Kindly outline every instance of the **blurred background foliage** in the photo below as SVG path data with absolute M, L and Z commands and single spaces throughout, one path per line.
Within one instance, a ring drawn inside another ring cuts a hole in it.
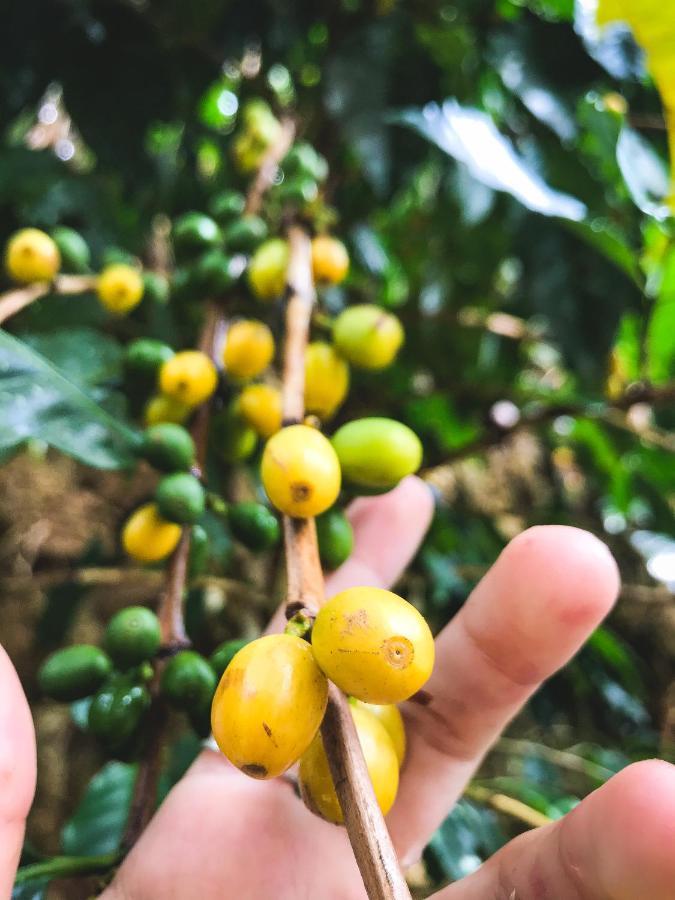
M 385 413 L 411 424 L 424 440 L 426 473 L 440 498 L 433 527 L 402 587 L 438 629 L 452 616 L 509 538 L 533 523 L 558 522 L 590 528 L 611 546 L 621 566 L 625 586 L 616 611 L 572 664 L 541 690 L 485 765 L 470 793 L 435 836 L 416 877 L 421 890 L 464 874 L 536 816 L 556 817 L 632 758 L 672 754 L 675 729 L 673 680 L 675 556 L 674 503 L 675 242 L 670 209 L 666 118 L 641 48 L 626 25 L 597 29 L 594 2 L 566 0 L 430 0 L 250 1 L 34 0 L 9 5 L 0 37 L 0 239 L 23 225 L 75 227 L 85 236 L 98 266 L 115 250 L 156 266 L 155 237 L 177 213 L 205 208 L 214 192 L 239 183 L 227 147 L 243 99 L 256 95 L 297 114 L 300 133 L 330 160 L 329 200 L 354 262 L 350 281 L 326 294 L 328 312 L 363 299 L 395 309 L 406 326 L 406 345 L 396 365 L 384 375 L 357 374 L 344 416 Z M 7 460 L 0 503 L 5 611 L 1 633 L 34 696 L 34 670 L 50 647 L 67 637 L 89 635 L 117 605 L 156 594 L 158 579 L 125 579 L 115 533 L 124 511 L 147 490 L 148 473 L 125 474 L 133 432 L 122 387 L 121 346 L 136 335 L 150 335 L 191 347 L 199 324 L 199 304 L 143 303 L 128 319 L 112 322 L 89 297 L 48 297 L 16 316 L 0 336 L 0 451 Z M 85 790 L 85 781 L 102 763 L 93 748 L 80 749 L 80 771 L 64 774 L 60 752 L 86 740 L 48 704 L 35 706 L 43 752 L 40 785 L 25 860 L 41 852 L 106 853 L 117 845 L 129 794 L 130 766 L 108 763 Z M 192 592 L 188 607 L 191 635 L 207 649 L 223 637 L 254 633 L 274 599 L 245 604 L 237 591 L 263 593 L 263 567 L 234 552 L 227 531 L 215 520 L 213 566 L 221 587 Z M 173 749 L 166 784 L 183 771 L 196 745 L 182 737 Z M 76 576 L 76 567 L 114 574 L 102 585 Z M 84 465 L 123 470 L 113 475 L 74 464 L 44 444 L 64 450 Z M 641 17 L 660 15 L 656 4 L 645 3 Z

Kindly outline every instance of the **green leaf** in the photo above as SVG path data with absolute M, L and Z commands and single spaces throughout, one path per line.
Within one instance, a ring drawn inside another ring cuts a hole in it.
M 105 470 L 129 467 L 134 461 L 134 451 L 140 441 L 140 435 L 104 409 L 87 393 L 53 366 L 47 359 L 24 342 L 0 330 L 0 454 L 16 449 L 29 439 L 41 440 L 88 465 Z M 91 368 L 79 369 L 81 377 L 91 376 Z
M 634 202 L 642 212 L 661 221 L 667 219 L 672 213 L 666 202 L 670 186 L 667 166 L 647 140 L 625 124 L 619 135 L 616 150 L 616 158 L 626 186 Z
M 114 339 L 92 328 L 69 328 L 45 333 L 22 333 L 21 338 L 24 343 L 43 356 L 67 378 L 82 388 L 89 386 L 94 387 L 121 377 L 124 354 L 122 346 Z
M 654 383 L 664 383 L 675 375 L 675 247 L 668 252 L 662 269 L 660 289 L 647 326 L 647 375 Z
M 49 878 L 39 877 L 14 886 L 11 896 L 11 900 L 45 900 L 47 888 L 49 882 Z
M 522 157 L 518 155 L 512 143 L 500 133 L 489 115 L 474 108 L 463 107 L 454 99 L 447 99 L 442 106 L 432 103 L 421 109 L 409 109 L 398 114 L 394 120 L 415 130 L 444 151 L 468 167 L 473 176 L 493 189 L 508 193 L 529 209 L 547 216 L 555 216 L 574 221 L 584 219 L 587 207 L 578 199 L 550 188 Z
M 617 231 L 609 220 L 596 218 L 591 221 L 572 222 L 568 220 L 565 224 L 568 229 L 588 244 L 596 249 L 619 269 L 629 276 L 638 287 L 642 288 L 643 282 L 636 252 L 629 245 Z
M 118 762 L 111 762 L 106 765 L 92 778 L 82 799 L 74 814 L 64 825 L 61 835 L 61 843 L 63 852 L 69 855 L 97 855 L 115 852 L 119 846 L 128 814 L 136 772 L 135 766 Z
M 476 870 L 484 860 L 506 843 L 506 838 L 494 813 L 467 800 L 461 800 L 432 837 L 425 853 L 425 857 L 433 870 L 444 879 L 458 880 Z

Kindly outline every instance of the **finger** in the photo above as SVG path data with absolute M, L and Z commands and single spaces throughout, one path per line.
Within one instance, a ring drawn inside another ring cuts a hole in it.
M 36 775 L 36 754 L 34 729 L 27 701 L 15 670 L 4 649 L 0 646 L 0 898 L 10 896 L 21 851 L 26 819 L 34 795 Z
M 580 900 L 671 900 L 675 894 L 675 786 L 675 766 L 654 760 L 634 764 L 621 772 L 560 821 L 528 833 L 511 842 L 471 876 L 434 895 L 434 900 L 483 900 L 487 897 L 514 898 L 518 900 L 541 900 L 545 898 L 571 898 Z
M 609 611 L 619 591 L 618 569 L 606 546 L 591 535 L 575 528 L 550 526 L 529 529 L 508 545 L 461 610 L 437 638 L 437 657 L 433 675 L 425 688 L 426 705 L 408 701 L 404 709 L 408 727 L 409 753 L 396 803 L 388 819 L 399 853 L 407 863 L 414 861 L 437 826 L 441 823 L 491 744 L 541 682 L 566 663 Z
M 326 578 L 325 587 L 327 597 L 353 586 L 368 586 L 388 588 L 395 584 L 417 551 L 429 526 L 433 513 L 433 497 L 427 485 L 419 478 L 411 476 L 402 481 L 391 491 L 383 495 L 356 499 L 347 509 L 346 513 L 354 529 L 354 548 L 348 560 Z M 285 623 L 283 605 L 274 615 L 267 628 L 267 632 L 281 631 Z

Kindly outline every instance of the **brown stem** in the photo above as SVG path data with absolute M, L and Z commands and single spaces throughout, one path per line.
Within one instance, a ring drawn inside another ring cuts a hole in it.
M 96 284 L 96 276 L 60 275 L 51 282 L 44 282 L 31 284 L 21 288 L 17 288 L 0 295 L 0 325 L 23 309 L 39 299 L 51 293 L 60 294 L 77 294 L 93 289 Z
M 261 165 L 253 182 L 248 191 L 244 211 L 244 215 L 253 215 L 259 212 L 265 192 L 272 186 L 279 164 L 283 159 L 292 145 L 295 134 L 295 124 L 291 118 L 286 118 L 281 121 L 281 131 L 277 142 L 271 147 Z
M 375 797 L 346 697 L 335 685 L 331 684 L 327 709 L 321 729 L 323 742 L 351 844 L 370 900 L 409 900 L 410 894 Z M 304 360 L 315 296 L 311 272 L 311 244 L 307 232 L 296 223 L 287 230 L 290 249 L 288 280 L 289 296 L 287 307 L 282 398 L 284 423 L 302 422 L 304 412 Z M 323 578 L 320 565 L 314 520 L 284 517 L 284 533 L 288 578 L 288 612 L 303 607 L 315 613 L 323 601 Z
M 523 416 L 510 428 L 491 431 L 480 436 L 468 444 L 447 455 L 443 463 L 423 472 L 423 477 L 428 478 L 435 472 L 449 464 L 482 452 L 502 443 L 513 435 L 526 429 L 547 423 L 561 416 L 584 417 L 604 420 L 609 424 L 629 430 L 637 436 L 658 445 L 664 445 L 664 437 L 658 432 L 641 432 L 629 427 L 625 421 L 617 419 L 616 413 L 628 410 L 639 402 L 655 406 L 671 404 L 675 399 L 675 381 L 660 386 L 641 382 L 630 386 L 621 396 L 601 404 L 587 404 L 573 402 L 545 405 L 529 414 Z M 672 445 L 668 440 L 666 449 L 671 449 Z

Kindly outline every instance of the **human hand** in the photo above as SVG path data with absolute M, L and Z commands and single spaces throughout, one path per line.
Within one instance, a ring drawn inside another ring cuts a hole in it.
M 619 588 L 617 568 L 605 546 L 589 534 L 573 528 L 550 526 L 530 529 L 511 542 L 437 641 L 437 666 L 425 690 L 432 699 L 425 705 L 408 701 L 404 706 L 409 746 L 397 800 L 386 821 L 404 866 L 415 861 L 502 729 L 543 681 L 567 662 L 611 608 Z M 206 749 L 165 801 L 103 896 L 108 900 L 140 900 L 235 897 L 239 900 L 300 900 L 362 900 L 365 894 L 344 830 L 317 819 L 305 808 L 286 780 L 255 781 L 239 773 L 220 755 Z M 675 768 L 661 761 L 647 761 L 626 768 L 559 822 L 529 832 L 512 841 L 474 874 L 436 894 L 436 900 L 644 900 L 675 900 Z M 388 495 L 356 501 L 350 512 L 356 531 L 356 548 L 350 560 L 327 580 L 327 594 L 358 584 L 387 587 L 394 583 L 416 550 L 428 526 L 432 509 L 430 494 L 419 480 L 410 478 Z M 29 709 L 7 655 L 0 655 L 0 896 L 10 894 L 35 781 L 35 745 Z

